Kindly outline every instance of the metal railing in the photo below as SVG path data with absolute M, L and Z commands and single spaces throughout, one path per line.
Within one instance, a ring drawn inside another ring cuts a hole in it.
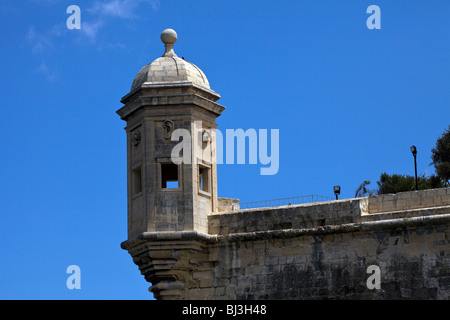
M 286 206 L 300 204 L 328 201 L 334 200 L 334 198 L 332 197 L 316 195 L 309 195 L 305 196 L 276 199 L 242 203 L 239 204 L 240 209 L 261 208 L 269 207 Z

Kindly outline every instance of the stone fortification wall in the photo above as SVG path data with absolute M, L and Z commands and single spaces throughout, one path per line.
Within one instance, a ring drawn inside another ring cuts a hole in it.
M 209 233 L 186 232 L 174 233 L 145 233 L 139 240 L 129 241 L 125 244 L 135 258 L 135 262 L 141 267 L 146 258 L 147 267 L 140 270 L 153 285 L 152 290 L 157 298 L 182 299 L 449 299 L 450 292 L 450 188 L 369 197 L 275 208 L 238 210 L 217 213 L 208 217 Z M 379 270 L 379 288 L 370 288 L 366 282 L 373 274 L 373 266 Z M 165 266 L 164 277 L 158 276 L 157 269 Z

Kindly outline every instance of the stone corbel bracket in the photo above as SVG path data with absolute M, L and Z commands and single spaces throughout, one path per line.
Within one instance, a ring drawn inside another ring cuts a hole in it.
M 122 249 L 127 250 L 132 257 L 134 262 L 138 267 L 145 279 L 153 285 L 148 290 L 153 293 L 155 298 L 159 300 L 174 299 L 183 299 L 185 296 L 185 291 L 196 286 L 197 281 L 192 277 L 193 271 L 205 268 L 210 268 L 209 254 L 208 245 L 217 241 L 216 237 L 194 231 L 182 231 L 180 232 L 145 232 L 132 239 L 125 241 L 121 244 Z

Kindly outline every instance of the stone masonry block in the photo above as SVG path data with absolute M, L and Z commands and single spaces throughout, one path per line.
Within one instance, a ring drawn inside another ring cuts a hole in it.
M 447 196 L 440 196 L 440 199 L 441 205 L 450 205 L 450 194 L 445 195 Z
M 398 199 L 396 203 L 396 210 L 405 210 L 407 207 L 407 201 L 404 199 Z
M 382 211 L 384 212 L 389 211 L 393 211 L 395 209 L 394 202 L 393 200 L 387 200 L 382 203 Z
M 409 192 L 402 192 L 397 194 L 397 199 L 400 200 L 404 200 L 411 199 L 411 193 Z

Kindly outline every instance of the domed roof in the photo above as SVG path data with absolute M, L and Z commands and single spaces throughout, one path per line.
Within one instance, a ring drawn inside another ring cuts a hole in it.
M 130 91 L 133 91 L 145 84 L 161 84 L 185 82 L 191 83 L 207 89 L 210 89 L 209 83 L 204 73 L 195 65 L 177 56 L 173 50 L 173 45 L 177 39 L 177 35 L 175 31 L 171 29 L 167 29 L 162 32 L 161 37 L 162 42 L 165 44 L 165 52 L 163 56 L 155 60 L 142 68 L 135 78 Z

